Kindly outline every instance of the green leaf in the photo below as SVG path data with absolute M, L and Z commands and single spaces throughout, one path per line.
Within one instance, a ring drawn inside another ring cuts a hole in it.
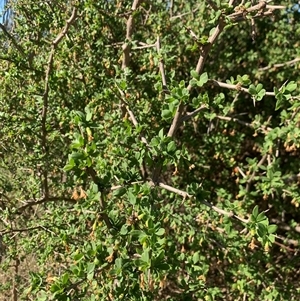
M 297 89 L 297 83 L 293 81 L 289 82 L 285 88 L 287 91 L 292 92 Z
M 69 279 L 69 274 L 68 273 L 64 273 L 62 277 L 61 278 L 62 284 L 65 285 L 68 283 Z
M 158 136 L 161 140 L 162 139 L 164 138 L 164 129 L 163 128 L 159 131 Z
M 176 151 L 176 145 L 174 141 L 170 141 L 172 142 L 169 142 L 167 147 L 167 151 L 171 153 L 172 152 Z
M 257 93 L 258 93 L 263 89 L 263 85 L 260 83 L 255 87 L 257 88 L 255 88 Z
M 165 233 L 165 229 L 163 228 L 161 228 L 157 231 L 156 231 L 155 235 L 160 236 L 164 235 Z
M 172 118 L 173 116 L 173 114 L 171 110 L 167 109 L 163 109 L 161 115 L 164 120 L 167 120 Z
M 69 171 L 73 169 L 75 165 L 74 162 L 74 160 L 71 165 L 70 163 L 66 165 L 65 166 L 63 169 L 65 171 Z
M 257 226 L 257 233 L 259 237 L 264 238 L 266 236 L 267 232 L 267 227 L 262 223 L 258 223 Z
M 250 85 L 248 90 L 251 95 L 256 95 L 257 94 L 256 87 L 252 84 Z
M 194 253 L 192 258 L 193 264 L 195 264 L 199 262 L 199 252 L 198 251 Z
M 85 158 L 85 154 L 82 152 L 73 152 L 70 156 L 70 158 L 72 158 L 76 160 L 84 159 Z
M 133 194 L 131 190 L 129 190 L 128 193 L 128 200 L 131 205 L 135 205 L 136 203 L 136 195 Z
M 199 74 L 196 70 L 192 70 L 191 72 L 191 76 L 195 79 L 199 79 Z
M 120 235 L 127 235 L 128 231 L 128 225 L 124 224 L 121 228 L 120 233 Z
M 86 121 L 89 122 L 92 118 L 93 113 L 92 112 L 89 107 L 87 107 L 85 108 L 86 116 Z
M 146 248 L 143 252 L 141 256 L 141 260 L 147 263 L 151 262 L 150 261 L 150 258 L 149 254 L 150 250 L 149 248 Z
M 122 196 L 126 193 L 126 188 L 124 187 L 122 187 L 113 191 L 113 196 L 117 197 L 121 197 Z
M 275 232 L 276 232 L 277 228 L 277 225 L 269 225 L 268 228 L 268 233 L 271 234 Z
M 257 222 L 260 222 L 266 219 L 265 213 L 264 212 L 260 212 L 262 213 L 259 213 L 256 219 Z
M 253 218 L 253 220 L 256 220 L 258 215 L 258 206 L 256 205 L 253 209 L 251 219 Z
M 206 71 L 205 73 L 201 74 L 200 78 L 197 84 L 200 88 L 201 87 L 206 83 L 207 83 L 208 79 L 208 76 Z

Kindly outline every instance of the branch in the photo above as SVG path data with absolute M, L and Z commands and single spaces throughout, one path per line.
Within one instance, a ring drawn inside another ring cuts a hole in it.
M 251 95 L 251 92 L 250 94 L 249 89 L 243 87 L 239 84 L 233 85 L 235 84 L 230 84 L 221 82 L 216 80 L 208 80 L 216 86 L 229 89 L 232 90 L 241 91 Z M 273 92 L 266 92 L 266 94 L 264 95 L 271 96 L 275 96 L 275 93 Z
M 138 125 L 138 122 L 133 112 L 129 107 L 128 103 L 125 100 L 125 96 L 123 91 L 116 85 L 116 86 L 118 90 L 121 95 L 121 97 L 119 97 L 119 95 L 112 90 L 113 93 L 120 99 L 122 107 L 125 107 L 128 113 L 133 124 L 137 129 Z M 147 140 L 144 135 L 143 136 L 141 132 L 140 137 L 142 142 L 150 149 L 150 146 Z
M 70 198 L 58 197 L 47 197 L 49 198 L 44 197 L 36 201 L 27 201 L 24 206 L 19 207 L 16 211 L 17 214 L 21 214 L 26 209 L 33 206 L 46 203 L 49 202 L 64 201 L 72 203 L 76 203 L 76 200 Z
M 179 15 L 173 16 L 170 18 L 170 20 L 174 20 L 178 18 L 180 18 L 180 19 L 185 16 L 191 14 L 195 13 L 196 11 L 200 9 L 200 5 L 198 6 L 190 12 L 184 13 Z
M 255 128 L 253 124 L 251 123 L 245 122 L 234 117 L 219 116 L 219 115 L 215 117 L 221 120 L 229 121 L 233 121 L 240 124 L 254 129 Z M 272 130 L 272 128 L 271 128 L 263 125 L 258 128 L 262 130 L 262 131 L 266 133 Z
M 166 94 L 170 94 L 170 93 L 167 87 L 167 83 L 166 78 L 164 65 L 163 58 L 160 58 L 159 61 L 159 69 L 161 74 L 162 80 L 162 86 L 163 90 Z M 159 55 L 160 53 L 160 39 L 158 35 L 156 44 L 157 52 Z
M 47 158 L 48 154 L 47 137 L 47 129 L 46 125 L 48 108 L 48 102 L 50 87 L 49 83 L 50 77 L 52 70 L 55 51 L 58 45 L 68 31 L 71 25 L 76 19 L 77 9 L 73 8 L 72 14 L 70 18 L 66 22 L 66 24 L 64 28 L 52 43 L 50 54 L 48 59 L 47 66 L 45 74 L 44 88 L 43 99 L 43 106 L 41 118 L 41 129 L 42 135 L 41 142 L 44 158 Z M 48 177 L 48 169 L 46 165 L 43 171 L 43 185 L 45 198 L 48 198 L 49 194 Z
M 238 220 L 244 223 L 249 223 L 249 220 L 244 219 L 238 216 L 231 211 L 227 211 L 219 208 L 206 201 L 202 200 L 200 202 L 216 212 L 222 215 L 228 216 Z M 196 197 L 186 192 L 168 185 L 163 183 L 158 183 L 158 186 L 168 191 L 172 192 L 181 196 L 185 199 L 186 198 L 188 198 L 191 199 Z M 155 186 L 155 183 L 151 182 L 153 183 L 150 183 L 151 186 Z
M 188 112 L 186 115 L 181 118 L 180 123 L 182 123 L 192 118 L 204 109 L 207 108 L 207 104 L 204 104 L 202 105 L 198 108 L 192 112 Z
M 11 41 L 16 48 L 22 55 L 24 57 L 26 57 L 26 55 L 23 49 L 18 43 L 15 39 L 7 30 L 5 26 L 1 23 L 0 22 L 0 27 L 4 33 Z
M 131 13 L 127 21 L 126 30 L 126 42 L 122 45 L 123 55 L 122 65 L 122 69 L 124 69 L 129 66 L 130 59 L 130 55 L 131 47 L 129 42 L 131 41 L 134 27 L 134 19 L 133 15 L 139 6 L 141 2 L 141 0 L 134 0 L 132 5 L 131 12 Z
M 20 232 L 25 232 L 38 229 L 42 229 L 52 233 L 54 233 L 45 227 L 40 225 L 38 226 L 31 227 L 25 228 L 12 228 L 8 230 L 4 231 L 0 231 L 0 235 L 3 235 L 11 233 Z
M 214 43 L 223 30 L 225 26 L 225 21 L 221 18 L 220 18 L 218 26 L 216 28 L 213 33 L 209 38 L 208 43 L 202 46 L 200 50 L 200 56 L 196 67 L 196 71 L 199 75 L 202 72 L 206 59 L 211 48 Z M 178 107 L 171 125 L 168 134 L 169 137 L 174 137 L 179 126 L 180 126 L 183 113 L 185 107 L 183 103 L 181 102 Z M 188 90 L 188 91 L 192 91 L 192 87 L 189 83 Z
M 295 64 L 300 61 L 300 57 L 298 57 L 294 59 L 286 62 L 282 63 L 275 64 L 261 68 L 257 69 L 260 71 L 265 71 L 271 69 L 273 69 L 270 71 L 276 71 L 276 68 L 280 68 L 286 66 L 290 66 Z
M 268 156 L 266 153 L 261 159 L 257 165 L 256 166 L 253 172 L 250 177 L 247 181 L 246 187 L 246 191 L 249 192 L 250 190 L 250 186 L 255 176 L 257 171 L 261 165 L 263 165 L 266 160 Z M 244 201 L 246 197 L 246 196 L 245 194 Z
M 160 58 L 159 63 L 159 67 L 162 79 L 162 88 L 164 93 L 166 94 L 170 94 L 170 91 L 168 90 L 165 72 L 163 60 L 164 59 Z M 155 164 L 152 172 L 152 176 L 151 177 L 153 182 L 156 183 L 159 181 L 160 174 L 161 172 L 161 168 L 162 168 L 160 160 L 158 160 Z M 158 36 L 157 39 L 156 45 L 158 54 L 160 54 L 160 39 Z

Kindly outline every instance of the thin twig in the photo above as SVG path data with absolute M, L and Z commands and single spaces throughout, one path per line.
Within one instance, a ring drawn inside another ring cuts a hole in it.
M 72 203 L 76 203 L 76 200 L 70 198 L 60 197 L 44 197 L 40 199 L 35 201 L 27 201 L 24 206 L 19 207 L 16 211 L 17 214 L 21 214 L 26 209 L 30 207 L 36 206 L 37 205 L 46 203 L 51 202 L 55 202 L 59 201 L 60 202 L 64 201 Z
M 12 233 L 21 232 L 25 232 L 33 230 L 42 229 L 48 231 L 48 229 L 43 226 L 39 225 L 37 226 L 25 228 L 12 228 L 8 230 L 4 231 L 0 231 L 0 235 L 3 235 Z
M 187 12 L 179 15 L 173 16 L 169 19 L 172 20 L 179 18 L 181 19 L 181 18 L 187 15 L 195 13 L 196 11 L 200 9 L 200 6 L 198 6 L 190 12 Z
M 229 89 L 232 90 L 241 91 L 247 93 L 251 95 L 251 92 L 250 94 L 249 89 L 243 87 L 239 84 L 233 85 L 235 84 L 230 84 L 221 82 L 216 80 L 208 80 L 216 86 Z M 275 93 L 273 92 L 266 92 L 265 95 L 270 96 L 275 96 Z
M 228 216 L 238 220 L 244 223 L 249 223 L 249 220 L 244 219 L 238 216 L 231 211 L 227 211 L 217 207 L 207 201 L 201 200 L 200 202 L 216 212 L 222 215 Z M 172 192 L 181 196 L 185 199 L 185 198 L 189 198 L 191 199 L 196 197 L 184 191 L 173 187 L 163 183 L 158 183 L 157 186 L 162 188 L 168 191 Z M 149 184 L 153 186 L 156 184 L 152 182 L 152 183 Z
M 264 67 L 257 69 L 260 71 L 264 71 L 272 69 L 270 70 L 272 71 L 276 71 L 277 68 L 280 68 L 286 66 L 290 66 L 295 64 L 300 61 L 300 57 L 298 57 L 294 59 L 286 62 L 282 63 L 275 64 Z
M 127 102 L 126 102 L 124 93 L 116 84 L 116 86 L 118 90 L 121 95 L 121 97 L 119 97 L 119 95 L 112 90 L 115 95 L 119 98 L 122 104 L 122 107 L 125 107 L 128 113 L 133 124 L 137 129 L 138 125 L 138 122 L 133 112 L 130 108 Z M 147 140 L 144 135 L 140 134 L 141 140 L 150 150 L 150 146 Z
M 256 174 L 258 168 L 262 165 L 263 165 L 266 160 L 268 155 L 266 153 L 261 159 L 257 165 L 256 166 L 256 167 L 250 177 L 247 181 L 246 187 L 246 191 L 249 192 L 250 190 L 250 185 L 251 185 L 254 178 Z
M 229 121 L 233 121 L 240 124 L 251 128 L 255 128 L 255 126 L 251 123 L 246 122 L 241 120 L 237 118 L 232 117 L 222 116 L 217 115 L 216 118 L 221 119 L 219 120 Z M 259 129 L 266 133 L 272 130 L 272 128 L 271 128 L 263 125 L 258 128 Z
M 170 93 L 168 89 L 167 84 L 165 71 L 164 64 L 162 56 L 159 60 L 159 64 L 160 74 L 161 72 L 162 83 L 163 91 L 168 94 Z M 160 39 L 158 35 L 156 45 L 158 55 L 160 55 L 161 46 L 160 43 Z

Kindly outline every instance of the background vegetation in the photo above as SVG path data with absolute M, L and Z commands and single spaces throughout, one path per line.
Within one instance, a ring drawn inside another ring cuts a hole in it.
M 59 1 L 16 0 L 8 2 L 1 30 L 0 69 L 0 166 L 1 296 L 4 300 L 181 300 L 300 300 L 299 276 L 300 202 L 299 179 L 300 116 L 299 79 L 299 9 L 288 1 L 177 1 L 103 0 Z

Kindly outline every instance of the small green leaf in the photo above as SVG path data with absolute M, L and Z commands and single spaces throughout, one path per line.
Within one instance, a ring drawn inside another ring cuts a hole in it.
M 164 135 L 164 129 L 162 128 L 159 132 L 158 137 L 162 139 L 163 139 Z
M 258 223 L 257 226 L 257 232 L 258 236 L 262 238 L 266 236 L 265 235 L 267 234 L 267 227 L 262 223 Z
M 257 93 L 255 86 L 252 84 L 250 85 L 248 90 L 251 95 L 256 95 Z
M 74 162 L 71 164 L 70 163 L 66 165 L 65 166 L 63 169 L 65 171 L 69 171 L 73 169 L 75 165 Z
M 61 278 L 62 284 L 65 285 L 68 283 L 69 278 L 69 274 L 68 273 L 64 273 L 64 274 Z
M 173 115 L 171 110 L 167 109 L 163 109 L 161 115 L 164 120 L 168 120 L 168 119 L 172 118 Z
M 121 197 L 122 196 L 126 193 L 126 188 L 124 187 L 122 187 L 113 191 L 113 196 L 117 197 Z
M 150 258 L 149 255 L 149 248 L 146 248 L 142 254 L 141 256 L 141 260 L 147 263 L 149 263 Z
M 296 90 L 297 86 L 297 83 L 293 81 L 291 81 L 291 83 L 290 81 L 286 87 L 286 90 L 290 92 L 294 92 L 292 91 Z
M 260 82 L 256 87 L 256 92 L 258 93 L 262 90 L 263 86 Z
M 136 195 L 134 195 L 130 190 L 128 193 L 128 200 L 131 205 L 135 205 L 136 203 Z
M 120 235 L 126 235 L 128 232 L 128 227 L 125 223 L 121 228 L 120 233 Z
M 275 235 L 274 234 L 270 234 L 269 236 L 268 234 L 268 240 L 272 243 L 276 242 L 275 241 Z
M 196 70 L 192 70 L 191 72 L 191 76 L 195 79 L 199 79 L 199 74 Z
M 256 205 L 253 210 L 252 213 L 251 219 L 253 217 L 255 221 L 257 219 L 258 213 L 258 206 Z
M 165 233 L 165 229 L 163 228 L 161 228 L 157 231 L 156 231 L 155 235 L 160 236 L 164 235 Z
M 197 85 L 198 81 L 197 79 L 193 78 L 189 81 L 189 84 L 193 87 L 195 87 Z
M 208 76 L 206 71 L 205 73 L 201 74 L 200 78 L 197 84 L 200 88 L 201 87 L 206 83 L 207 83 L 208 79 Z
M 198 263 L 199 261 L 199 252 L 198 251 L 194 253 L 192 259 L 194 264 Z
M 174 141 L 173 141 L 169 142 L 169 143 L 167 147 L 167 151 L 170 152 L 174 152 L 176 149 L 176 145 Z
M 91 108 L 86 107 L 85 112 L 86 110 L 86 121 L 89 122 L 92 118 L 92 114 L 93 114 L 91 110 L 89 109 Z
M 261 222 L 266 219 L 265 213 L 264 212 L 260 212 L 262 213 L 259 213 L 256 219 L 257 222 Z
M 275 232 L 276 232 L 277 228 L 277 225 L 269 225 L 268 228 L 268 233 L 271 234 Z
M 73 152 L 70 156 L 70 158 L 72 158 L 76 160 L 83 159 L 85 158 L 85 154 L 81 152 Z

